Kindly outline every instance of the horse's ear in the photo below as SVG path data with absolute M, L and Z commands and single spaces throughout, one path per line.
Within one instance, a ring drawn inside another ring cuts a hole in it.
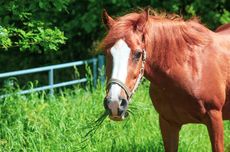
M 110 17 L 105 9 L 103 10 L 102 19 L 104 24 L 105 24 L 108 29 L 110 29 L 113 25 L 115 22 L 115 20 L 111 17 Z
M 149 16 L 150 8 L 146 8 L 142 13 L 140 17 L 135 24 L 134 29 L 139 31 L 143 32 L 143 28 L 145 24 L 148 20 Z
M 148 8 L 145 8 L 144 13 L 144 19 L 147 21 L 149 17 L 150 11 L 150 7 L 146 7 Z

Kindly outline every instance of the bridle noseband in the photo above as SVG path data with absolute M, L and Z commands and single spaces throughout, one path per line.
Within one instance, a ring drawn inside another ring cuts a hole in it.
M 111 84 L 116 84 L 120 86 L 125 92 L 127 96 L 128 101 L 130 99 L 137 88 L 139 84 L 140 83 L 142 78 L 144 74 L 144 67 L 146 59 L 146 51 L 144 48 L 142 51 L 142 64 L 139 75 L 137 79 L 133 89 L 131 90 L 122 82 L 120 80 L 112 78 L 107 82 L 107 86 L 106 89 L 108 89 Z

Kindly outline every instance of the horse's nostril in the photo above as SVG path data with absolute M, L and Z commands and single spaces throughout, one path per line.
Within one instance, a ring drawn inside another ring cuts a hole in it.
M 126 108 L 128 103 L 126 99 L 121 99 L 121 101 L 120 105 L 122 108 Z
M 109 115 L 115 118 L 115 117 L 119 118 L 117 117 L 125 117 L 126 112 L 128 104 L 128 101 L 124 98 L 120 98 L 117 100 L 112 101 L 111 97 L 108 96 L 104 98 L 104 106 L 105 110 L 109 113 Z
M 118 115 L 121 116 L 122 115 L 124 111 L 122 107 L 122 110 L 120 107 L 118 110 Z
M 110 101 L 108 97 L 105 97 L 104 100 L 104 108 L 107 110 L 109 110 L 108 104 Z

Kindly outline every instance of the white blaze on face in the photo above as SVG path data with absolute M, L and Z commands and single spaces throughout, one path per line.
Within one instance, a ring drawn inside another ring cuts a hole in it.
M 111 78 L 117 79 L 124 83 L 125 83 L 128 71 L 128 62 L 131 50 L 128 46 L 124 40 L 120 39 L 115 44 L 111 49 L 110 51 L 113 59 L 113 65 L 112 74 Z M 112 84 L 110 89 L 109 92 L 111 96 L 111 100 L 114 101 L 119 101 L 119 96 L 121 91 L 121 87 L 120 86 L 116 84 Z

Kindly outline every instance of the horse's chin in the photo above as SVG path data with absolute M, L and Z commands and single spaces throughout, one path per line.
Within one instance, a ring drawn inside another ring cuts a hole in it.
M 129 116 L 129 114 L 126 110 L 121 116 L 114 116 L 110 115 L 109 118 L 114 121 L 122 121 Z

